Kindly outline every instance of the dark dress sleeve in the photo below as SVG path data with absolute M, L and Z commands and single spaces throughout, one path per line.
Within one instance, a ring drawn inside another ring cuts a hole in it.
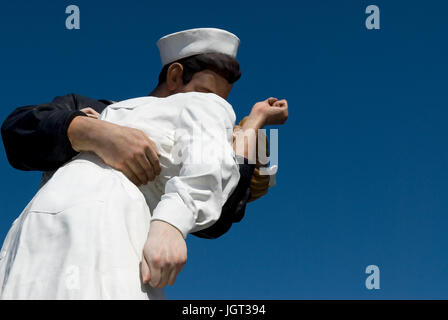
M 219 219 L 211 226 L 205 229 L 192 233 L 192 235 L 202 238 L 210 239 L 214 239 L 219 237 L 226 233 L 231 227 L 233 223 L 241 221 L 244 216 L 246 205 L 251 196 L 250 189 L 250 185 L 253 173 L 255 168 L 255 164 L 248 164 L 246 159 L 243 164 L 239 164 L 240 178 L 238 184 L 224 205 Z
M 67 135 L 67 129 L 74 117 L 79 116 L 87 116 L 79 110 L 90 106 L 98 112 L 100 112 L 107 106 L 107 102 L 94 100 L 89 98 L 74 94 L 71 94 L 63 96 L 57 97 L 51 102 L 38 105 L 33 105 L 17 108 L 4 120 L 1 130 L 3 142 L 9 163 L 15 168 L 21 170 L 25 170 L 50 171 L 55 170 L 77 154 L 72 148 Z

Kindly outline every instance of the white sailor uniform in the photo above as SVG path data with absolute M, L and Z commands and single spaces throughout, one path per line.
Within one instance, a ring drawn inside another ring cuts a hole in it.
M 100 116 L 103 120 L 143 130 L 158 146 L 162 171 L 155 181 L 139 188 L 134 185 L 120 172 L 106 165 L 94 154 L 82 153 L 59 169 L 42 187 L 14 222 L 6 238 L 0 253 L 0 299 L 164 299 L 164 291 L 141 283 L 139 266 L 151 219 L 163 220 L 178 228 L 183 235 L 206 228 L 218 219 L 223 205 L 239 181 L 239 171 L 231 144 L 235 115 L 230 103 L 214 94 L 193 92 L 176 94 L 166 98 L 146 97 L 127 100 L 108 106 Z

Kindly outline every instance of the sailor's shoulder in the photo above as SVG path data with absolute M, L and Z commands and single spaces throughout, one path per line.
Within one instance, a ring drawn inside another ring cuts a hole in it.
M 141 105 L 151 103 L 154 98 L 155 97 L 147 96 L 143 96 L 145 97 L 140 97 L 132 98 L 120 101 L 112 104 L 107 107 L 110 109 L 131 108 L 134 108 Z
M 201 109 L 208 112 L 215 114 L 220 117 L 225 117 L 234 123 L 236 116 L 232 106 L 230 103 L 218 95 L 213 93 L 191 92 L 174 95 L 177 100 L 182 101 L 182 105 L 187 109 L 197 109 Z

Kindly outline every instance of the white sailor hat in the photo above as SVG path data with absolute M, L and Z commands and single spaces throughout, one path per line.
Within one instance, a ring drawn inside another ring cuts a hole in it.
M 157 45 L 159 49 L 162 63 L 163 66 L 174 61 L 194 55 L 206 53 L 221 53 L 226 54 L 235 58 L 241 40 L 235 35 L 227 31 L 215 28 L 197 28 L 182 31 L 167 35 L 158 40 Z

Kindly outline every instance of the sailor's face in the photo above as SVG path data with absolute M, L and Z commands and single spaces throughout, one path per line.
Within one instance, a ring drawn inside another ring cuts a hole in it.
M 233 86 L 233 85 L 228 83 L 226 79 L 214 72 L 210 70 L 203 70 L 205 71 L 198 72 L 194 74 L 191 81 L 181 88 L 181 92 L 199 92 L 214 93 L 220 96 L 224 99 L 227 98 Z

